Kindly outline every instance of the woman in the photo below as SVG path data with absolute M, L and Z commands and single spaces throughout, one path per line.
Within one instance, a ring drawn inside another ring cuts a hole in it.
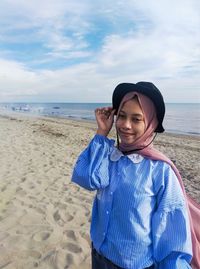
M 117 86 L 113 94 L 113 107 L 97 108 L 95 112 L 98 127 L 96 134 L 88 146 L 79 157 L 73 172 L 72 181 L 89 190 L 98 190 L 94 202 L 93 207 L 91 229 L 92 251 L 92 269 L 99 269 L 116 268 L 139 269 L 147 268 L 172 269 L 179 268 L 184 269 L 189 268 L 192 257 L 191 228 L 188 213 L 187 202 L 179 181 L 180 177 L 177 170 L 168 158 L 153 148 L 152 143 L 156 133 L 165 131 L 162 125 L 165 112 L 165 106 L 161 93 L 151 82 L 140 82 L 136 84 L 122 83 Z M 113 146 L 115 142 L 107 137 L 112 127 L 114 120 L 114 114 L 116 114 L 117 147 Z

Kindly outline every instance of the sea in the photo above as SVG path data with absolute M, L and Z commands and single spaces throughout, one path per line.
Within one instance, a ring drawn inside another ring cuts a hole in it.
M 0 111 L 14 112 L 33 115 L 38 115 L 54 117 L 67 118 L 82 120 L 95 121 L 94 111 L 97 107 L 101 107 L 112 106 L 108 103 L 0 103 Z M 200 103 L 166 103 L 166 112 L 164 122 L 163 124 L 166 131 L 170 133 L 196 135 L 200 136 Z

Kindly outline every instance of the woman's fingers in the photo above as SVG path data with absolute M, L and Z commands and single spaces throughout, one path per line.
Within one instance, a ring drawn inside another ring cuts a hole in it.
M 105 115 L 108 119 L 112 113 L 113 116 L 114 112 L 115 111 L 111 108 L 113 107 L 102 107 L 104 108 L 99 108 L 95 109 L 95 113 L 99 114 L 100 115 Z
M 112 127 L 114 119 L 114 115 L 115 109 L 114 111 L 112 107 L 102 107 L 104 108 L 99 108 L 95 109 L 95 114 L 98 126 L 97 134 L 102 134 L 106 136 L 107 136 Z

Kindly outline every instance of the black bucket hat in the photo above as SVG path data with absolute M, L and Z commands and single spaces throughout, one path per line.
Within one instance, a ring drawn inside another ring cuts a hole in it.
M 162 125 L 165 113 L 165 106 L 162 94 L 159 90 L 153 83 L 149 82 L 139 82 L 135 84 L 131 83 L 122 83 L 118 85 L 115 89 L 113 93 L 112 99 L 113 109 L 116 109 L 115 114 L 117 114 L 118 109 L 123 98 L 127 93 L 132 92 L 137 92 L 142 94 L 150 98 L 154 104 L 155 105 L 158 122 L 158 125 L 154 132 L 160 133 L 164 132 L 164 129 Z

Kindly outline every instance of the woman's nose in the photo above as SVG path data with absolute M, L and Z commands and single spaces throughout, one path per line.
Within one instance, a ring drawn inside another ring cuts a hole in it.
M 131 127 L 131 121 L 127 119 L 127 120 L 124 121 L 123 128 L 128 129 L 132 128 Z

